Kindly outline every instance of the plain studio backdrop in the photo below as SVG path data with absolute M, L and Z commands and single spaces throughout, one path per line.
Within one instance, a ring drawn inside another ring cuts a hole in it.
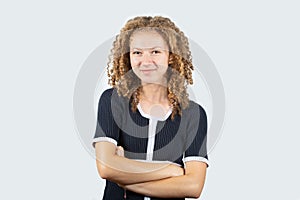
M 103 181 L 98 177 L 95 161 L 83 146 L 76 130 L 73 113 L 73 95 L 76 79 L 84 62 L 93 50 L 116 34 L 129 18 L 139 15 L 161 15 L 170 17 L 187 35 L 201 46 L 213 61 L 222 79 L 226 97 L 226 117 L 221 137 L 210 155 L 210 165 L 201 199 L 210 200 L 229 199 L 234 200 L 247 199 L 299 200 L 300 168 L 299 154 L 300 148 L 299 142 L 300 138 L 299 118 L 300 108 L 299 80 L 300 68 L 299 53 L 300 49 L 299 2 L 290 0 L 284 1 L 259 0 L 245 1 L 132 1 L 32 1 L 1 1 L 0 6 L 0 52 L 1 124 L 0 155 L 1 161 L 0 182 L 1 186 L 0 199 L 10 200 L 29 199 L 49 199 L 99 200 L 103 190 Z

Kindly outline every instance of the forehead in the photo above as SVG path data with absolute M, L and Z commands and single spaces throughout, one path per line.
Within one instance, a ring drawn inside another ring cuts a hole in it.
M 134 32 L 130 38 L 130 47 L 131 49 L 136 48 L 141 48 L 139 49 L 148 48 L 152 48 L 159 47 L 163 49 L 168 49 L 168 48 L 167 44 L 163 38 L 160 34 L 153 30 L 149 31 L 140 31 Z

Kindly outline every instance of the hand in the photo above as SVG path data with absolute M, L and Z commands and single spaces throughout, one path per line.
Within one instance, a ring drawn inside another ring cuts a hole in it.
M 117 146 L 115 154 L 119 156 L 124 157 L 124 150 L 122 146 Z

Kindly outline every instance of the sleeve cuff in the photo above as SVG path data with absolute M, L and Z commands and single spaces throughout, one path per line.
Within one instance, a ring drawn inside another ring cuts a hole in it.
M 116 147 L 117 145 L 117 141 L 115 139 L 108 137 L 96 137 L 98 138 L 94 138 L 92 142 L 93 147 L 95 148 L 95 144 L 98 142 L 104 142 L 102 141 L 113 143 Z
M 208 160 L 208 159 L 205 158 L 200 156 L 187 156 L 189 157 L 185 157 L 181 160 L 185 163 L 184 164 L 187 162 L 192 161 L 196 161 L 203 162 L 207 164 L 207 166 L 208 168 L 210 164 Z

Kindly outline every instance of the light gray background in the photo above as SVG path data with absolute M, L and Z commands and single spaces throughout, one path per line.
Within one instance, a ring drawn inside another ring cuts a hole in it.
M 243 200 L 253 199 L 300 200 L 299 187 L 300 183 L 299 140 L 299 114 L 300 110 L 299 79 L 300 68 L 299 53 L 300 48 L 299 5 L 297 0 L 277 1 L 258 0 L 246 1 L 161 1 L 65 1 L 18 1 L 1 1 L 0 6 L 0 56 L 1 121 L 0 156 L 1 160 L 0 183 L 0 199 L 49 199 L 98 200 L 102 192 L 102 183 L 97 173 L 95 162 L 82 146 L 76 132 L 73 119 L 72 102 L 75 80 L 82 64 L 91 52 L 104 41 L 117 33 L 127 19 L 137 15 L 158 14 L 171 17 L 187 35 L 203 47 L 214 62 L 222 78 L 225 89 L 227 103 L 225 124 L 222 137 L 210 157 L 211 166 L 208 171 L 206 184 L 201 199 L 210 200 L 222 199 Z

